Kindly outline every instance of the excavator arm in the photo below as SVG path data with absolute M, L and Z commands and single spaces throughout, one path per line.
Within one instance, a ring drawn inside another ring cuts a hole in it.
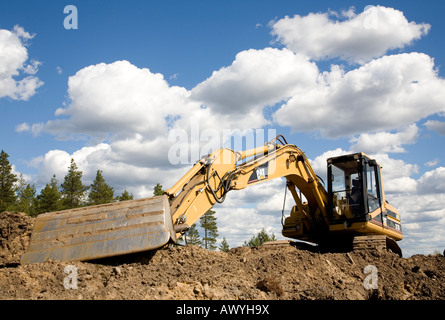
M 294 145 L 288 144 L 281 135 L 261 147 L 241 152 L 236 152 L 229 149 L 219 149 L 204 157 L 200 160 L 171 188 L 165 191 L 170 201 L 170 209 L 175 230 L 178 236 L 194 223 L 214 205 L 223 202 L 228 192 L 232 190 L 240 190 L 253 185 L 279 178 L 286 177 L 287 185 L 296 203 L 295 209 L 304 222 L 306 234 L 319 233 L 328 230 L 329 224 L 327 212 L 327 193 L 312 168 L 304 153 Z M 303 203 L 296 190 L 297 188 L 308 202 Z

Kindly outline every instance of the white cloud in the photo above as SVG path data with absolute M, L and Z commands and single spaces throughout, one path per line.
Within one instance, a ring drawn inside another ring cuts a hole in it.
M 440 135 L 445 136 L 445 122 L 434 120 L 430 120 L 425 122 L 425 126 L 430 130 L 435 131 Z
M 29 165 L 39 169 L 39 176 L 36 180 L 38 185 L 42 186 L 49 182 L 54 173 L 61 184 L 64 177 L 67 173 L 72 158 L 80 170 L 83 174 L 82 180 L 84 184 L 88 185 L 92 183 L 95 177 L 97 170 L 102 170 L 107 183 L 113 186 L 116 195 L 125 189 L 133 194 L 137 198 L 148 197 L 153 195 L 153 186 L 160 182 L 167 188 L 174 184 L 184 173 L 184 168 L 180 167 L 173 167 L 161 169 L 151 166 L 145 166 L 132 163 L 125 158 L 121 150 L 114 150 L 112 145 L 101 143 L 94 146 L 84 147 L 70 154 L 68 152 L 60 150 L 53 150 L 49 151 L 43 156 L 33 159 Z
M 40 62 L 36 60 L 31 60 L 30 64 L 26 64 L 28 57 L 28 51 L 26 47 L 26 41 L 35 37 L 27 32 L 20 26 L 15 26 L 12 31 L 0 29 L 0 98 L 4 97 L 8 97 L 15 100 L 27 100 L 35 94 L 37 88 L 43 85 L 43 82 L 34 76 L 38 69 Z M 22 74 L 29 75 L 20 79 L 16 79 Z
M 434 170 L 426 172 L 421 177 L 418 182 L 417 189 L 417 194 L 436 194 L 440 193 L 445 194 L 445 167 L 439 167 Z
M 38 68 L 41 64 L 41 62 L 36 60 L 31 60 L 30 64 L 26 65 L 23 67 L 23 71 L 27 74 L 34 75 L 37 73 L 38 69 Z
M 211 77 L 197 85 L 192 91 L 192 97 L 202 102 L 219 114 L 235 114 L 239 117 L 257 112 L 256 122 L 251 122 L 251 126 L 259 127 L 266 123 L 262 117 L 262 111 L 265 106 L 272 105 L 288 98 L 314 86 L 319 73 L 317 66 L 305 57 L 285 49 L 266 48 L 261 50 L 252 49 L 238 53 L 232 65 L 213 72 Z
M 269 235 L 273 234 L 278 238 L 282 238 L 281 233 L 281 215 L 265 215 L 259 214 L 255 208 L 247 208 L 215 206 L 214 209 L 216 213 L 219 234 L 224 235 L 229 243 L 230 247 L 241 246 L 244 241 L 248 241 L 251 237 L 259 233 L 264 228 Z
M 259 214 L 281 216 L 283 204 L 286 182 L 285 178 L 272 179 L 274 180 L 265 181 L 259 184 L 246 186 L 246 188 L 241 190 L 235 190 L 231 191 L 227 194 L 225 203 L 222 205 L 225 207 L 229 206 L 235 208 L 246 206 L 254 206 Z M 292 197 L 287 190 L 286 214 L 290 212 L 292 201 L 293 203 Z
M 25 132 L 30 130 L 31 128 L 29 124 L 25 122 L 21 124 L 20 124 L 15 127 L 15 131 L 18 132 Z
M 59 139 L 71 139 L 84 136 L 93 147 L 84 148 L 70 155 L 50 150 L 40 161 L 34 161 L 46 179 L 55 173 L 59 175 L 66 170 L 70 157 L 77 157 L 81 154 L 89 154 L 78 166 L 84 168 L 86 177 L 92 177 L 97 169 L 102 169 L 106 175 L 106 168 L 110 168 L 109 176 L 117 178 L 121 174 L 119 185 L 127 183 L 139 194 L 146 194 L 146 185 L 163 181 L 173 184 L 183 172 L 182 166 L 175 166 L 169 157 L 170 148 L 177 142 L 174 140 L 176 131 L 185 134 L 185 138 L 178 143 L 186 150 L 186 163 L 191 164 L 210 151 L 203 147 L 222 147 L 225 141 L 222 135 L 224 129 L 248 128 L 262 124 L 262 112 L 250 111 L 247 117 L 235 117 L 229 112 L 222 114 L 215 112 L 211 106 L 202 109 L 203 102 L 190 99 L 190 92 L 183 88 L 169 86 L 161 74 L 153 74 L 147 69 L 140 69 L 126 61 L 119 61 L 109 64 L 103 63 L 86 67 L 69 78 L 68 85 L 69 102 L 66 107 L 57 109 L 55 115 L 64 118 L 31 125 L 24 123 L 18 126 L 17 131 L 31 131 L 35 134 L 46 132 L 56 135 Z M 65 160 L 54 163 L 54 155 Z M 286 50 L 285 55 L 295 57 L 293 53 Z M 280 50 L 272 50 L 274 54 Z
M 40 124 L 34 125 L 34 132 L 46 131 L 58 135 L 86 135 L 103 138 L 109 135 L 124 136 L 140 133 L 147 137 L 155 137 L 166 133 L 167 127 L 165 118 L 169 115 L 180 116 L 187 112 L 187 100 L 188 92 L 184 88 L 176 87 L 170 87 L 161 74 L 153 74 L 147 69 L 140 69 L 126 61 L 119 61 L 109 64 L 102 63 L 84 68 L 68 79 L 68 92 L 70 100 L 68 107 L 57 109 L 55 115 L 69 118 L 49 121 L 45 125 Z
M 414 194 L 410 193 L 406 194 L 401 193 L 392 196 L 391 203 L 397 207 L 401 215 L 402 223 L 402 229 L 404 237 L 400 244 L 405 256 L 421 253 L 427 254 L 431 254 L 434 250 L 438 250 L 442 251 L 445 245 L 445 234 L 443 231 L 445 228 L 445 193 L 427 194 Z
M 196 119 L 198 124 L 208 111 L 200 109 L 199 104 L 190 102 L 188 90 L 178 87 L 170 87 L 161 74 L 153 74 L 147 69 L 140 69 L 126 61 L 118 61 L 110 64 L 103 63 L 86 67 L 69 78 L 68 85 L 69 102 L 66 107 L 57 109 L 55 114 L 64 118 L 31 125 L 23 123 L 16 127 L 16 131 L 32 131 L 35 135 L 45 131 L 55 135 L 60 139 L 73 139 L 79 136 L 86 137 L 91 146 L 82 148 L 70 154 L 61 150 L 52 150 L 32 161 L 33 166 L 39 168 L 40 175 L 39 183 L 46 184 L 54 173 L 58 179 L 63 179 L 72 157 L 83 172 L 85 183 L 91 183 L 98 169 L 102 169 L 108 182 L 115 187 L 116 191 L 127 189 L 137 197 L 152 196 L 152 186 L 159 182 L 170 186 L 184 173 L 183 166 L 173 166 L 167 157 L 169 148 L 173 143 L 167 139 L 169 131 L 177 127 L 179 122 L 188 135 L 193 124 L 190 119 Z M 187 145 L 190 140 L 180 142 Z M 210 116 L 203 120 L 211 120 Z M 189 159 L 193 162 L 199 159 Z
M 402 153 L 406 151 L 401 145 L 407 144 L 411 144 L 415 142 L 418 136 L 418 128 L 414 123 L 405 129 L 396 133 L 385 132 L 371 133 L 364 133 L 351 139 L 350 142 L 353 143 L 351 150 L 372 154 L 377 153 Z
M 387 194 L 387 199 L 391 199 L 392 198 L 392 194 L 407 193 L 411 193 L 415 191 L 417 186 L 416 180 L 408 176 L 398 176 L 392 179 L 385 178 L 385 174 L 384 172 L 383 174 L 383 178 L 385 191 Z M 388 171 L 387 168 L 385 172 Z
M 175 130 L 185 133 L 188 137 L 180 142 L 186 145 L 186 149 L 190 149 L 192 144 L 201 139 L 201 146 L 207 140 L 209 131 L 218 133 L 227 128 L 244 128 L 247 122 L 262 118 L 262 114 L 252 113 L 248 119 L 241 117 L 234 120 L 231 114 L 217 114 L 210 108 L 201 108 L 202 102 L 190 99 L 190 92 L 183 87 L 169 86 L 162 75 L 152 73 L 149 69 L 136 67 L 127 61 L 119 61 L 109 64 L 102 63 L 85 67 L 69 78 L 68 85 L 69 100 L 67 106 L 56 110 L 55 115 L 63 119 L 50 120 L 45 123 L 36 123 L 31 125 L 31 131 L 36 135 L 46 131 L 62 139 L 86 138 L 93 144 L 104 141 L 109 141 L 113 149 L 113 155 L 117 161 L 124 159 L 128 164 L 155 167 L 163 167 L 172 165 L 167 160 L 168 151 L 174 142 L 169 139 L 169 133 L 174 138 Z M 189 162 L 193 163 L 198 159 L 192 158 Z M 194 157 L 201 155 L 195 152 Z
M 394 9 L 380 6 L 369 6 L 361 13 L 356 15 L 352 9 L 339 14 L 334 12 L 324 13 L 311 13 L 306 16 L 295 15 L 291 18 L 287 16 L 280 20 L 271 22 L 272 32 L 280 42 L 295 52 L 302 53 L 314 59 L 334 58 L 338 57 L 351 62 L 362 63 L 383 55 L 390 49 L 402 48 L 426 34 L 430 30 L 430 25 L 424 23 L 418 24 L 407 20 L 402 12 Z M 337 16 L 334 21 L 330 16 Z M 347 18 L 342 21 L 337 18 Z
M 334 150 L 328 150 L 313 159 L 314 160 L 309 160 L 310 163 L 315 173 L 322 178 L 326 185 L 327 181 L 327 159 L 333 157 L 339 156 L 351 153 L 353 152 L 347 151 L 346 151 L 340 148 L 338 148 Z
M 386 130 L 392 130 L 402 128 L 433 114 L 440 113 L 445 110 L 445 81 L 438 77 L 432 57 L 421 53 L 409 53 L 382 57 L 374 60 L 357 69 L 345 72 L 337 66 L 333 66 L 331 72 L 324 72 L 321 81 L 315 86 L 293 97 L 274 114 L 274 118 L 277 123 L 284 126 L 288 126 L 297 131 L 315 132 L 319 131 L 323 136 L 334 138 L 341 136 Z
M 439 162 L 439 158 L 436 158 L 432 160 L 425 163 L 425 166 L 429 167 L 433 167 L 437 165 Z
M 200 108 L 200 104 L 189 99 L 190 92 L 181 87 L 170 87 L 161 74 L 155 74 L 144 68 L 138 68 L 127 61 L 118 61 L 110 64 L 101 63 L 89 66 L 80 70 L 73 76 L 69 78 L 68 85 L 69 102 L 66 107 L 57 109 L 54 115 L 65 118 L 47 121 L 46 123 L 36 123 L 31 126 L 31 131 L 36 135 L 42 132 L 48 132 L 60 139 L 69 139 L 84 137 L 93 145 L 106 141 L 109 148 L 104 160 L 103 165 L 115 163 L 118 169 L 128 165 L 127 170 L 138 171 L 140 167 L 149 169 L 172 167 L 167 158 L 169 147 L 174 143 L 168 140 L 169 132 L 176 128 L 181 128 L 189 135 L 192 126 L 203 123 L 202 130 L 209 126 L 218 128 L 219 119 L 208 115 L 209 111 Z M 21 125 L 21 130 L 30 128 Z M 191 143 L 187 138 L 184 144 Z M 139 178 L 147 174 L 139 174 Z M 198 159 L 190 159 L 194 162 Z
M 66 151 L 60 150 L 49 150 L 44 156 L 40 156 L 35 158 L 30 161 L 30 166 L 35 167 L 39 169 L 39 176 L 37 179 L 37 185 L 43 185 L 50 182 L 51 176 L 55 174 L 58 179 L 61 179 L 66 173 L 68 169 L 70 162 L 70 155 Z
M 411 193 L 415 191 L 417 183 L 415 179 L 410 176 L 417 174 L 419 169 L 417 165 L 403 162 L 403 160 L 391 158 L 388 154 L 369 154 L 370 157 L 375 159 L 382 167 L 382 178 L 384 186 L 384 190 L 386 194 L 387 193 L 389 200 L 392 196 L 392 194 L 407 193 Z

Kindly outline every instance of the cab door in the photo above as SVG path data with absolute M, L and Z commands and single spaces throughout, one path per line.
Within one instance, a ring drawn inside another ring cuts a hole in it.
M 386 225 L 386 210 L 382 205 L 383 201 L 380 172 L 380 168 L 375 160 L 369 160 L 365 161 L 364 170 L 364 174 L 366 181 L 366 197 L 365 205 L 367 209 L 367 213 L 371 216 L 371 220 L 375 223 L 384 226 Z

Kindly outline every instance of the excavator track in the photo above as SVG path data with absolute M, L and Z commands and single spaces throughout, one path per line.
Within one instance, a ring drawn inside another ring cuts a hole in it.
M 369 235 L 365 236 L 358 236 L 354 237 L 353 242 L 353 251 L 365 250 L 369 250 L 367 251 L 374 250 L 381 251 L 386 250 L 391 251 L 397 254 L 402 258 L 402 252 L 400 248 L 397 244 L 395 240 L 384 235 Z

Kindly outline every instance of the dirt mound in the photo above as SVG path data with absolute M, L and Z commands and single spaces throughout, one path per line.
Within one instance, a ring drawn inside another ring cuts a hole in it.
M 20 254 L 29 242 L 29 233 L 32 220 L 15 213 L 5 213 L 0 216 L 1 252 L 0 273 L 0 299 L 82 299 L 86 300 L 101 299 L 162 299 L 211 300 L 304 299 L 316 300 L 327 299 L 359 300 L 372 299 L 420 300 L 427 299 L 445 299 L 445 259 L 442 255 L 428 256 L 417 255 L 409 258 L 402 258 L 390 252 L 373 252 L 363 251 L 344 253 L 321 253 L 288 245 L 264 246 L 257 248 L 241 247 L 232 249 L 227 253 L 209 251 L 197 246 L 169 247 L 161 250 L 87 262 L 67 262 L 53 261 L 31 265 L 16 265 Z
M 0 265 L 17 264 L 20 262 L 20 257 L 25 251 L 29 243 L 33 225 L 34 219 L 23 213 L 17 212 L 4 212 L 0 214 Z

